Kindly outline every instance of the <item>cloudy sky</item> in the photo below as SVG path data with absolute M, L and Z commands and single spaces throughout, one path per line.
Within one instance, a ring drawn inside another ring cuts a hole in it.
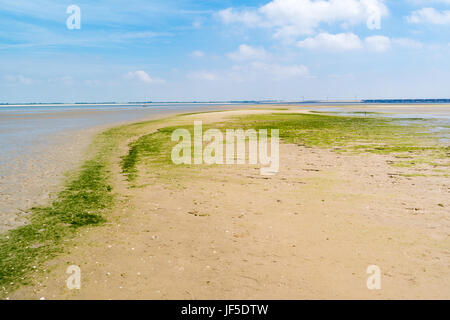
M 0 0 L 0 102 L 146 101 L 163 101 L 278 99 L 291 100 L 314 99 L 394 98 L 450 98 L 450 0 L 196 0 L 95 0 L 52 1 L 48 0 Z M 80 28 L 77 27 L 76 11 L 67 10 L 73 4 L 80 9 Z

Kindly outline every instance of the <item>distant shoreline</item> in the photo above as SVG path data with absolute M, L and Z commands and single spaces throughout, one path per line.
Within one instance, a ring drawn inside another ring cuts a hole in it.
M 347 104 L 352 105 L 372 105 L 376 104 L 391 105 L 450 105 L 450 99 L 365 99 L 363 100 L 316 100 L 294 101 L 277 101 L 273 100 L 251 101 L 252 100 L 244 101 L 192 101 L 184 102 L 180 101 L 156 102 L 152 101 L 142 102 L 123 102 L 87 103 L 83 102 L 75 103 L 6 103 L 0 103 L 0 108 L 5 107 L 22 107 L 45 106 L 59 106 L 63 107 L 80 106 L 132 106 L 141 105 L 145 106 L 176 105 L 182 104 L 187 105 L 245 105 L 249 104 L 276 105 L 290 105 L 294 104 L 303 105 L 317 104 L 324 105 L 334 104 L 343 105 Z
M 243 104 L 241 103 L 230 103 L 222 102 L 224 103 L 214 102 L 184 102 L 170 102 L 152 103 L 148 103 L 144 102 L 140 103 L 136 102 L 137 103 L 47 103 L 17 104 L 0 104 L 0 108 L 3 107 L 22 107 L 45 106 L 59 106 L 63 107 L 74 106 L 125 106 L 148 105 L 174 105 L 178 104 L 193 105 L 203 105 L 201 104 L 210 105 L 225 105 Z

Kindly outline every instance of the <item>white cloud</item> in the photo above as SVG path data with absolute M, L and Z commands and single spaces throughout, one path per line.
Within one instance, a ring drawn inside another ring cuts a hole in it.
M 309 74 L 308 68 L 303 65 L 287 65 L 271 62 L 273 59 L 272 55 L 262 47 L 253 47 L 246 44 L 241 44 L 237 51 L 228 54 L 227 56 L 231 59 L 240 63 L 233 66 L 231 71 L 223 73 L 231 79 L 231 80 L 240 82 L 254 80 L 263 77 L 270 79 L 274 79 L 278 80 L 286 78 L 299 77 L 303 77 Z
M 406 20 L 410 23 L 428 23 L 432 24 L 443 25 L 450 24 L 450 10 L 440 11 L 430 7 L 431 8 L 425 8 L 418 10 L 414 11 Z
M 402 47 L 413 48 L 417 48 L 415 49 L 421 48 L 425 47 L 424 46 L 422 42 L 413 39 L 405 38 L 394 38 L 396 39 L 392 39 L 392 44 L 397 45 Z
M 263 24 L 263 19 L 259 16 L 257 12 L 248 10 L 241 11 L 237 11 L 232 8 L 228 8 L 218 12 L 218 16 L 222 19 L 224 23 L 228 24 L 235 23 L 243 23 L 249 25 L 259 26 Z
M 274 0 L 256 9 L 238 10 L 231 8 L 220 11 L 218 14 L 222 21 L 227 24 L 236 23 L 242 23 L 248 26 L 255 27 L 262 27 L 274 29 L 274 36 L 281 38 L 290 38 L 307 34 L 313 34 L 321 24 L 330 24 L 351 25 L 365 23 L 371 29 L 380 29 L 379 20 L 388 14 L 388 10 L 383 0 L 319 0 L 315 1 L 311 0 Z
M 268 81 L 278 81 L 291 79 L 309 77 L 309 71 L 307 67 L 299 64 L 289 65 L 259 61 L 248 62 L 248 61 L 241 64 L 237 64 L 231 67 L 231 69 L 221 71 L 220 76 L 218 71 L 214 72 L 205 70 L 194 71 L 186 75 L 187 78 L 192 80 L 211 81 L 220 80 L 224 82 L 230 81 L 234 82 L 257 83 L 264 79 Z
M 244 44 L 241 44 L 236 52 L 229 53 L 228 56 L 231 59 L 236 61 L 257 60 L 263 60 L 268 59 L 269 55 L 264 48 L 260 47 L 252 47 L 248 45 Z
M 3 77 L 6 82 L 13 83 L 18 83 L 20 84 L 29 85 L 33 83 L 32 79 L 26 77 L 22 75 L 16 75 L 18 76 L 11 75 L 7 75 Z
M 308 38 L 304 40 L 298 42 L 298 46 L 302 48 L 314 49 L 337 50 L 339 51 L 359 49 L 363 47 L 363 43 L 358 36 L 352 33 L 328 34 L 330 33 L 321 33 L 316 36 Z
M 151 78 L 149 74 L 144 71 L 140 70 L 137 71 L 133 72 L 129 72 L 123 77 L 128 80 L 138 80 L 144 83 L 148 84 L 157 83 L 161 83 L 165 81 L 163 79 Z
M 195 52 L 194 50 L 191 54 L 190 53 L 191 57 L 197 58 L 201 58 L 205 56 L 205 53 L 203 51 L 197 50 Z
M 450 0 L 408 0 L 406 1 L 416 5 L 420 5 L 433 3 L 442 4 L 450 4 Z
M 314 37 L 310 37 L 298 42 L 297 44 L 300 48 L 304 48 L 314 50 L 337 51 L 346 51 L 362 49 L 378 52 L 384 52 L 390 49 L 392 45 L 396 45 L 411 48 L 419 48 L 424 47 L 422 43 L 413 39 L 403 38 L 391 39 L 385 36 L 379 35 L 368 37 L 362 40 L 356 35 L 352 33 L 343 33 L 337 34 L 321 33 Z
M 391 46 L 391 41 L 388 37 L 382 36 L 370 36 L 372 37 L 367 37 L 365 40 L 366 45 L 368 49 L 378 52 L 384 52 L 388 50 Z
M 214 73 L 206 71 L 194 71 L 196 72 L 192 72 L 187 75 L 187 78 L 194 80 L 201 80 L 212 81 L 217 79 L 216 75 Z

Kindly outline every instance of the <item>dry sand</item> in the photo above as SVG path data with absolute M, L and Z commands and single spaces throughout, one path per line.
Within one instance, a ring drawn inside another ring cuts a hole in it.
M 261 176 L 257 166 L 201 166 L 173 179 L 161 179 L 153 172 L 140 168 L 139 188 L 130 188 L 119 168 L 120 156 L 128 152 L 125 143 L 115 161 L 115 189 L 122 195 L 120 203 L 111 214 L 107 225 L 81 231 L 69 253 L 47 263 L 45 279 L 37 269 L 34 285 L 22 288 L 11 295 L 11 299 L 164 299 L 383 299 L 450 299 L 450 226 L 448 177 L 405 177 L 398 174 L 409 173 L 410 169 L 388 166 L 389 156 L 371 154 L 343 155 L 327 150 L 285 144 L 280 147 L 280 173 L 270 177 Z M 66 267 L 73 264 L 80 266 L 82 273 L 82 290 L 68 290 L 66 286 Z M 382 290 L 368 290 L 366 268 L 372 264 L 380 266 L 382 274 Z M 186 117 L 191 120 L 200 118 L 206 121 L 217 121 L 229 112 Z

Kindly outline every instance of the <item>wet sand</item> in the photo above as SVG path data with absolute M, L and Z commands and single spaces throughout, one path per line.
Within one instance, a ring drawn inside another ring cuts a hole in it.
M 59 130 L 51 130 L 47 132 L 21 137 L 14 135 L 8 147 L 4 152 L 0 161 L 0 233 L 10 230 L 27 223 L 27 216 L 30 208 L 48 203 L 61 188 L 65 178 L 65 174 L 78 168 L 81 164 L 85 157 L 86 150 L 95 135 L 110 126 L 117 125 L 122 122 L 116 120 L 108 125 L 94 125 L 90 127 L 86 124 L 87 128 L 76 130 L 70 128 Z M 24 121 L 38 121 L 50 126 L 55 121 L 60 122 L 75 121 L 84 117 L 101 117 L 105 115 L 111 116 L 111 112 L 93 111 L 69 111 L 67 112 L 28 114 L 12 114 L 2 115 L 0 123 L 8 123 L 15 120 Z M 20 128 L 26 134 L 26 128 Z M 163 112 L 160 116 L 164 116 Z
M 12 155 L 2 163 L 2 172 L 0 184 L 0 233 L 27 223 L 28 208 L 46 204 L 51 198 L 52 193 L 58 191 L 67 171 L 77 168 L 82 162 L 86 149 L 92 138 L 98 132 L 98 128 L 88 130 L 62 133 L 57 136 L 41 138 L 39 142 L 32 147 L 27 148 L 26 152 L 22 150 L 17 150 L 16 156 Z

